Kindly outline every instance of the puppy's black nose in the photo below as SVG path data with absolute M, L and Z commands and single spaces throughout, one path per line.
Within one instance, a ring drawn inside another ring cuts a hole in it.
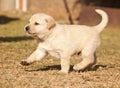
M 25 29 L 27 31 L 31 28 L 28 26 L 26 26 Z

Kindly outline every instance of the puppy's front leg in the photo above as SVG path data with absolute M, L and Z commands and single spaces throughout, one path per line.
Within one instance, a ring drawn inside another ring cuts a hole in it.
M 21 63 L 22 65 L 27 66 L 36 61 L 38 61 L 42 59 L 46 54 L 46 51 L 43 49 L 36 49 L 26 60 L 22 60 Z
M 60 73 L 67 74 L 69 72 L 70 66 L 70 56 L 61 56 L 61 69 L 59 73 L 62 74 Z

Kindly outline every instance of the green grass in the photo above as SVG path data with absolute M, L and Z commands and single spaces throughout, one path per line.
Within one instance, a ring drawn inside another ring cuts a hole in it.
M 5 24 L 0 24 L 0 88 L 120 88 L 120 60 L 120 29 L 108 28 L 105 29 L 101 34 L 101 40 L 102 42 L 100 47 L 98 48 L 97 53 L 98 59 L 95 71 L 91 71 L 81 72 L 80 73 L 72 71 L 67 75 L 61 75 L 57 74 L 60 68 L 59 60 L 57 59 L 53 59 L 52 57 L 48 56 L 44 59 L 43 59 L 39 62 L 33 64 L 27 67 L 24 67 L 20 65 L 20 61 L 27 58 L 37 46 L 37 44 L 35 40 L 26 36 L 24 30 L 23 31 L 24 26 L 27 22 L 29 17 L 29 15 L 26 14 L 22 15 L 9 16 L 10 18 L 15 17 L 20 19 L 18 20 L 11 21 Z M 76 62 L 81 60 L 78 59 L 82 57 L 79 56 L 74 56 L 71 61 L 72 64 L 78 63 Z

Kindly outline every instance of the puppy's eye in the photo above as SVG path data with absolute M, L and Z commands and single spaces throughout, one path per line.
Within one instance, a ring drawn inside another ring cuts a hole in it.
M 35 25 L 41 25 L 39 23 L 35 22 Z

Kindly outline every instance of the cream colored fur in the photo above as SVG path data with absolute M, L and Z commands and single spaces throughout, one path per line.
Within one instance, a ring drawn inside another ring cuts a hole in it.
M 25 30 L 27 34 L 31 36 L 36 38 L 39 42 L 37 49 L 25 60 L 21 61 L 21 64 L 24 65 L 28 65 L 36 61 L 38 61 L 48 54 L 49 54 L 54 57 L 59 58 L 60 58 L 61 62 L 61 69 L 60 73 L 67 73 L 69 72 L 70 64 L 70 60 L 71 56 L 79 52 L 81 52 L 83 60 L 74 66 L 73 69 L 76 70 L 81 71 L 94 64 L 95 64 L 96 60 L 95 53 L 96 49 L 100 44 L 100 40 L 99 36 L 100 32 L 104 29 L 108 22 L 108 18 L 107 14 L 103 10 L 97 9 L 96 12 L 102 16 L 102 19 L 101 23 L 96 26 L 77 25 L 62 25 L 57 23 L 52 17 L 45 14 L 36 14 L 31 17 L 28 24 L 26 25 Z

